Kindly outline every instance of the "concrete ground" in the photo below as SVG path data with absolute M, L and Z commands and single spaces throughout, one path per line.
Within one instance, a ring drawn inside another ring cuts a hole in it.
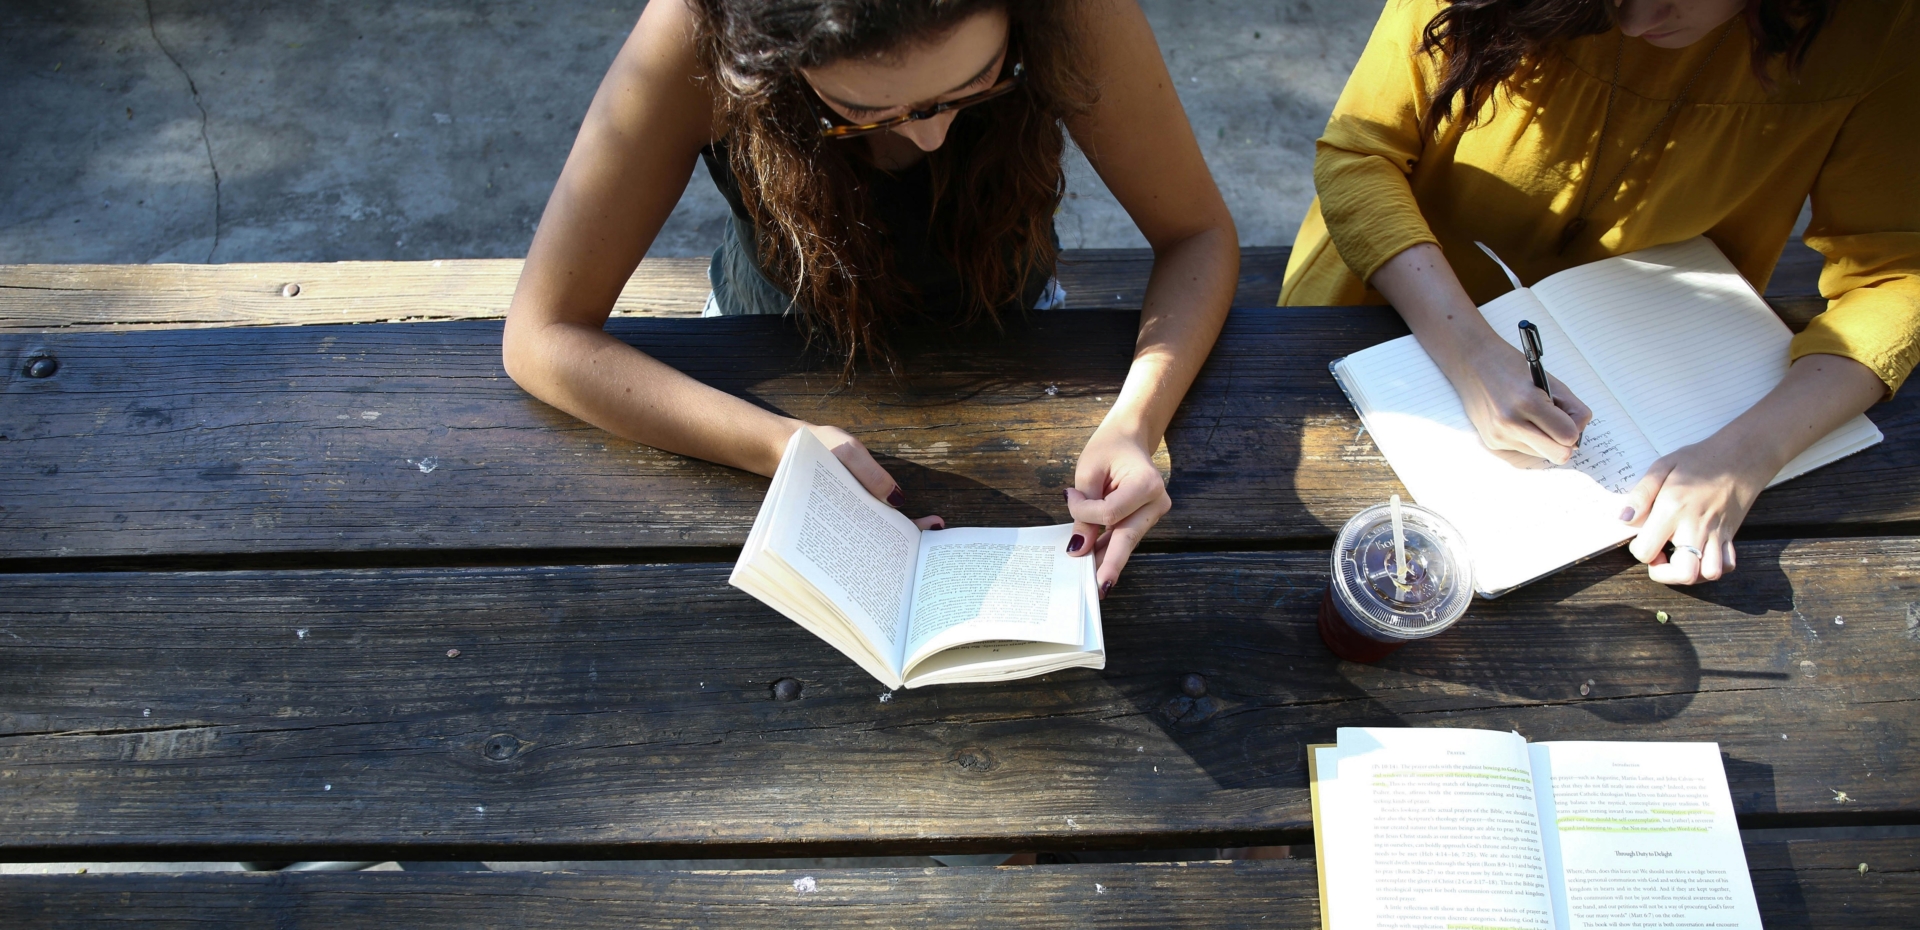
M 332 261 L 522 256 L 597 82 L 642 8 L 644 0 L 389 0 L 385 2 L 252 0 L 13 0 L 0 7 L 0 224 L 0 263 Z M 1247 245 L 1289 245 L 1311 196 L 1312 147 L 1384 0 L 1143 0 L 1189 115 Z M 1068 248 L 1135 247 L 1145 243 L 1082 158 L 1075 155 L 1059 230 Z M 698 170 L 653 251 L 655 255 L 705 255 L 714 247 L 727 208 Z

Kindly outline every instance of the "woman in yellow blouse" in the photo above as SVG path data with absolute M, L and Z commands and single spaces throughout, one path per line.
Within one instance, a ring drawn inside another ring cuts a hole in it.
M 1317 198 L 1295 242 L 1280 300 L 1286 305 L 1393 304 L 1457 390 L 1486 444 L 1565 462 L 1591 412 L 1559 384 L 1557 405 L 1533 387 L 1524 361 L 1473 309 L 1509 288 L 1504 275 L 1471 244 L 1484 240 L 1526 281 L 1606 257 L 1705 234 L 1762 291 L 1808 197 L 1814 211 L 1804 241 L 1827 257 L 1820 286 L 1830 305 L 1793 342 L 1790 372 L 1774 391 L 1714 436 L 1658 460 L 1634 490 L 1622 520 L 1641 528 L 1630 548 L 1656 581 L 1678 584 L 1714 579 L 1735 566 L 1732 539 L 1757 494 L 1784 464 L 1832 429 L 1898 389 L 1920 356 L 1920 55 L 1920 0 L 1390 0 L 1317 146 Z

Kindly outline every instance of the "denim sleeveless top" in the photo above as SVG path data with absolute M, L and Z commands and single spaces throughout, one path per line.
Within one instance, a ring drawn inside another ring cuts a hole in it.
M 935 246 L 932 234 L 932 187 L 930 166 L 923 160 L 897 173 L 874 172 L 869 184 L 875 213 L 894 249 L 894 271 L 913 287 L 927 316 L 935 320 L 956 320 L 965 312 L 960 273 Z M 713 292 L 706 315 L 784 314 L 792 307 L 792 294 L 772 282 L 759 263 L 754 226 L 741 198 L 739 182 L 730 166 L 726 141 L 721 139 L 700 151 L 713 182 L 731 206 L 731 217 L 708 270 Z M 1047 309 L 1063 302 L 1063 295 L 1050 267 L 1034 269 L 1022 286 L 1019 308 Z

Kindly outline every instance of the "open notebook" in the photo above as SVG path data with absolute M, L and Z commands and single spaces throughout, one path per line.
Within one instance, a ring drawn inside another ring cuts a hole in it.
M 1454 388 L 1411 335 L 1335 360 L 1331 370 L 1397 475 L 1418 502 L 1440 513 L 1462 532 L 1472 553 L 1477 593 L 1492 598 L 1633 538 L 1636 531 L 1617 520 L 1628 492 L 1656 458 L 1708 437 L 1756 403 L 1786 375 L 1791 332 L 1710 240 L 1696 238 L 1567 269 L 1526 288 L 1508 271 L 1516 289 L 1479 308 L 1494 332 L 1518 347 L 1517 322 L 1529 319 L 1540 327 L 1546 367 L 1592 409 L 1594 416 L 1572 461 L 1559 467 L 1520 453 L 1490 451 L 1482 444 Z M 1770 486 L 1881 442 L 1882 433 L 1861 415 L 1818 442 L 1784 468 Z

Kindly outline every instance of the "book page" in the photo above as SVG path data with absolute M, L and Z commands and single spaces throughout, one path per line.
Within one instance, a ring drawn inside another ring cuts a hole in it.
M 1315 760 L 1327 924 L 1333 930 L 1411 930 L 1415 928 L 1492 927 L 1504 930 L 1555 930 L 1526 742 L 1515 734 L 1476 730 L 1341 728 L 1335 750 L 1319 750 Z
M 1337 374 L 1380 449 L 1416 501 L 1438 512 L 1463 533 L 1474 559 L 1475 589 L 1490 597 L 1632 538 L 1633 530 L 1617 521 L 1626 492 L 1652 460 L 1651 447 L 1528 290 L 1505 294 L 1481 309 L 1498 333 L 1510 333 L 1517 342 L 1517 320 L 1530 319 L 1540 326 L 1552 371 L 1597 412 L 1570 464 L 1558 467 L 1526 454 L 1490 451 L 1481 440 L 1450 382 L 1411 335 L 1354 353 L 1337 364 Z
M 1073 524 L 1027 528 L 964 528 L 924 532 L 920 542 L 903 668 L 910 668 L 930 654 L 964 643 L 991 640 L 1012 640 L 1077 645 L 1084 641 L 1083 588 L 1093 569 L 1091 557 L 1073 558 L 1064 552 Z
M 1561 930 L 1631 927 L 1761 929 L 1761 924 L 1717 743 L 1551 742 L 1530 746 L 1549 872 L 1555 876 L 1554 905 Z
M 768 524 L 765 546 L 816 589 L 897 671 L 905 645 L 904 627 L 920 530 L 897 510 L 872 497 L 822 443 L 804 429 L 797 434 L 793 456 L 782 464 L 782 471 L 792 470 Z
M 1710 240 L 1700 237 L 1560 271 L 1532 288 L 1660 454 L 1666 454 L 1710 436 L 1763 398 L 1786 375 L 1792 333 Z M 1840 427 L 1838 442 L 1821 454 L 1840 456 L 1879 441 L 1880 433 L 1863 415 Z M 1775 482 L 1814 467 L 1797 459 Z

